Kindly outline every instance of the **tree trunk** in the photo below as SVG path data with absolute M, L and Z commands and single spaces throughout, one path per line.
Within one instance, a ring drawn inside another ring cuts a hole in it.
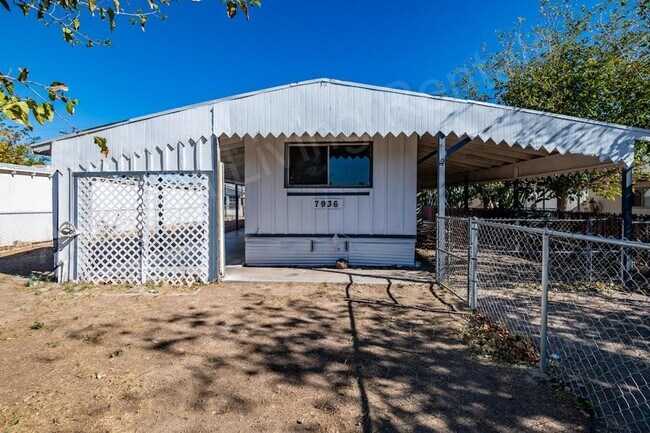
M 566 195 L 562 195 L 557 197 L 557 210 L 560 212 L 565 212 L 568 202 L 568 198 Z

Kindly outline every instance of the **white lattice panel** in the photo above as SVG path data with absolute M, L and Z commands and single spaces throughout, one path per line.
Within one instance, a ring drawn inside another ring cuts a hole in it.
M 190 284 L 194 282 L 207 282 L 209 277 L 209 180 L 207 174 L 191 173 L 166 173 L 162 174 L 129 174 L 110 176 L 80 176 L 77 181 L 78 263 L 78 278 L 83 281 L 98 283 L 132 283 L 161 282 L 173 284 Z

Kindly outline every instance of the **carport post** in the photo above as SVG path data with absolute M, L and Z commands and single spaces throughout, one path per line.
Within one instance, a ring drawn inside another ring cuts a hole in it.
M 446 227 L 445 223 L 446 209 L 446 187 L 445 180 L 446 172 L 445 168 L 446 152 L 446 136 L 439 132 L 438 137 L 438 168 L 437 191 L 438 200 L 437 209 L 438 213 L 437 226 L 437 277 L 439 282 L 444 283 L 446 278 L 446 271 L 445 267 L 446 259 L 444 251 L 446 250 Z
M 236 230 L 239 230 L 239 185 L 235 183 L 234 185 L 235 189 L 235 226 Z

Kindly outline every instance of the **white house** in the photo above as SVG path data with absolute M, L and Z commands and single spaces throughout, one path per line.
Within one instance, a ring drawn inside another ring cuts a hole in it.
M 182 282 L 214 279 L 224 272 L 223 199 L 224 181 L 246 185 L 246 216 L 245 259 L 246 265 L 332 265 L 336 259 L 347 258 L 351 265 L 413 266 L 416 231 L 416 193 L 420 187 L 438 185 L 444 197 L 444 185 L 528 177 L 606 166 L 620 166 L 629 174 L 635 140 L 650 140 L 650 131 L 540 112 L 339 81 L 320 79 L 249 93 L 133 119 L 38 143 L 35 150 L 52 156 L 56 192 L 55 217 L 60 239 L 56 262 L 61 263 L 61 280 L 78 279 L 93 281 L 161 281 Z M 93 141 L 95 134 L 107 138 L 110 154 L 103 159 Z

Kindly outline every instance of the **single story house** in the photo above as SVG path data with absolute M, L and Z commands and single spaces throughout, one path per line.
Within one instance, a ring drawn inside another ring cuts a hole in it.
M 54 217 L 57 228 L 56 261 L 61 281 L 75 279 L 95 282 L 140 281 L 192 282 L 218 279 L 224 272 L 223 197 L 225 181 L 246 185 L 245 264 L 252 266 L 310 266 L 331 265 L 341 257 L 354 265 L 389 266 L 413 266 L 416 235 L 416 195 L 420 188 L 437 185 L 444 204 L 445 185 L 529 177 L 608 166 L 622 166 L 625 178 L 630 177 L 634 146 L 636 140 L 650 140 L 650 131 L 630 127 L 529 110 L 328 79 L 317 79 L 225 98 L 106 125 L 35 144 L 35 152 L 51 155 L 54 172 Z M 106 138 L 110 155 L 103 157 L 92 140 L 96 135 Z M 629 182 L 623 188 L 631 194 Z

